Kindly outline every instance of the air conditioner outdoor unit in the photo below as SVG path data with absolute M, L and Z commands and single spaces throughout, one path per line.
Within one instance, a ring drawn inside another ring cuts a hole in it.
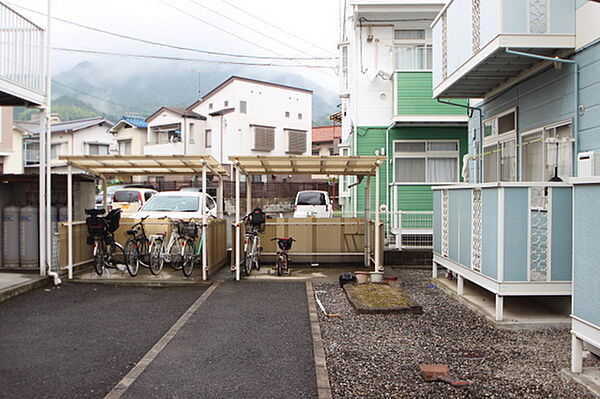
M 578 176 L 581 177 L 600 176 L 600 154 L 592 151 L 588 151 L 586 152 L 580 152 L 578 155 Z

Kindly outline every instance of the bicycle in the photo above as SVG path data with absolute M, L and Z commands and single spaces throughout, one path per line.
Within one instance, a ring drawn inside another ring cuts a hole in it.
M 186 238 L 183 233 L 185 221 L 181 219 L 176 220 L 171 220 L 171 232 L 167 246 L 164 242 L 165 233 L 158 233 L 154 239 L 154 245 L 149 252 L 150 252 L 150 270 L 152 274 L 157 275 L 161 272 L 165 262 L 169 264 L 175 270 L 181 270 L 184 262 L 183 251 L 185 246 Z M 167 217 L 162 217 L 158 219 L 167 219 Z
M 86 222 L 89 234 L 87 240 L 88 245 L 93 245 L 93 261 L 94 269 L 97 275 L 101 276 L 107 268 L 118 268 L 118 264 L 125 264 L 125 255 L 123 247 L 114 240 L 114 232 L 118 229 L 121 213 L 121 209 L 113 209 L 104 216 L 105 209 L 87 209 L 83 212 L 87 215 Z
M 295 240 L 291 237 L 287 238 L 274 238 L 270 241 L 275 241 L 276 239 L 280 251 L 277 251 L 277 257 L 276 264 L 274 267 L 277 273 L 277 276 L 280 276 L 285 273 L 289 273 L 289 257 L 287 251 L 291 249 L 292 244 Z
M 262 248 L 259 234 L 264 232 L 266 218 L 270 218 L 261 210 L 263 209 L 257 207 L 249 215 L 245 216 L 243 220 L 246 222 L 246 237 L 244 241 L 244 255 L 243 270 L 246 275 L 250 275 L 253 268 L 260 271 L 260 256 Z
M 158 274 L 153 272 L 158 268 L 155 264 L 158 258 L 150 256 L 157 244 L 157 240 L 162 240 L 162 235 L 158 234 L 151 235 L 148 239 L 143 222 L 150 216 L 144 216 L 139 222 L 134 224 L 126 233 L 129 237 L 124 247 L 126 266 L 129 273 L 132 277 L 136 276 L 139 270 L 140 265 L 149 269 L 154 274 Z
M 182 223 L 182 231 L 185 238 L 185 242 L 182 248 L 183 263 L 182 268 L 183 275 L 186 277 L 191 277 L 195 262 L 196 264 L 201 257 L 204 244 L 204 234 L 202 234 L 202 224 L 194 222 L 190 220 L 190 221 Z M 198 241 L 198 245 L 196 248 L 196 241 Z

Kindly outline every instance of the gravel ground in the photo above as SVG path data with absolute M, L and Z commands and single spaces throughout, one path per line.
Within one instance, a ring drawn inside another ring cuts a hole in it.
M 329 313 L 342 313 L 342 318 L 325 318 L 320 313 L 320 324 L 326 352 L 328 370 L 334 398 L 594 398 L 585 389 L 574 383 L 563 381 L 558 374 L 561 369 L 570 367 L 570 335 L 568 330 L 510 331 L 493 328 L 483 318 L 438 289 L 429 287 L 430 272 L 423 270 L 401 270 L 398 277 L 402 287 L 415 302 L 423 306 L 424 315 L 355 315 L 338 283 L 314 283 L 314 291 L 326 291 L 318 294 Z M 470 386 L 455 388 L 440 382 L 424 383 L 417 368 L 420 363 L 447 363 L 453 375 L 471 382 Z

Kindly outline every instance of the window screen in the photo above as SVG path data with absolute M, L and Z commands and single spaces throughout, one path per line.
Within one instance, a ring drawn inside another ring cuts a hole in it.
M 258 151 L 272 151 L 274 148 L 274 128 L 269 127 L 254 126 L 254 146 L 253 150 Z
M 394 31 L 394 40 L 425 40 L 426 36 L 425 35 L 425 30 L 421 29 L 402 29 Z
M 288 153 L 301 154 L 306 151 L 306 143 L 307 141 L 306 136 L 306 132 L 302 131 L 293 131 L 289 130 L 288 133 Z

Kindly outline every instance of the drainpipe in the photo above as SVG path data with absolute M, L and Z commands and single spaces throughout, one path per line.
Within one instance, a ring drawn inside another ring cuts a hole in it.
M 473 111 L 479 111 L 479 121 L 480 127 L 479 132 L 478 147 L 475 151 L 479 154 L 483 154 L 483 110 L 479 107 L 474 107 L 469 105 L 465 105 L 443 100 L 436 98 L 437 102 L 453 106 L 461 107 L 467 109 L 469 112 L 469 117 L 471 117 Z M 482 172 L 483 168 L 481 167 L 477 167 L 476 183 L 483 182 L 482 176 Z
M 387 158 L 386 163 L 386 204 L 388 215 L 387 222 L 389 223 L 390 218 L 389 213 L 391 209 L 390 206 L 390 180 L 389 178 L 390 174 L 389 172 L 392 161 L 390 158 L 389 139 L 389 133 L 391 129 L 395 126 L 395 122 L 392 122 L 386 130 L 386 134 L 385 138 L 386 142 L 385 150 L 385 154 Z
M 578 140 L 579 110 L 579 94 L 578 90 L 579 84 L 579 66 L 576 60 L 568 60 L 556 57 L 549 57 L 513 50 L 506 48 L 506 53 L 542 60 L 561 63 L 572 64 L 574 68 L 574 106 L 573 127 L 573 131 L 575 138 L 574 145 L 573 170 L 575 177 L 578 174 L 577 167 L 578 166 L 576 161 L 579 147 Z

